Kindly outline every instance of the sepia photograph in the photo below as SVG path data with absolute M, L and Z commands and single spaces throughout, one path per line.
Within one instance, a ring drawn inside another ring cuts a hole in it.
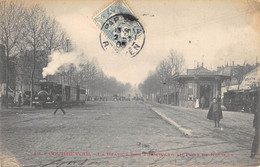
M 0 0 L 0 167 L 85 167 L 89 166 L 130 167 L 164 166 L 229 167 L 260 166 L 260 52 L 260 0 L 91 0 Z

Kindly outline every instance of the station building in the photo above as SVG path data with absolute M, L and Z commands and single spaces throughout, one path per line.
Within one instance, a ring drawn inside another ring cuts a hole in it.
M 196 101 L 197 97 L 200 100 L 203 95 L 206 101 L 205 106 L 205 107 L 209 107 L 210 102 L 213 98 L 214 97 L 221 97 L 221 85 L 224 80 L 230 79 L 230 76 L 226 75 L 220 75 L 215 71 L 211 71 L 201 66 L 202 67 L 198 67 L 195 69 L 187 69 L 187 74 L 185 75 L 177 75 L 172 78 L 172 82 L 176 84 L 177 85 L 174 94 L 175 94 L 174 103 L 180 106 L 194 108 Z

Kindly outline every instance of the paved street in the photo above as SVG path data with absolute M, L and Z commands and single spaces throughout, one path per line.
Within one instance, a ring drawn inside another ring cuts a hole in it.
M 199 110 L 182 108 L 156 104 L 148 104 L 130 101 L 132 102 L 94 102 L 80 108 L 67 108 L 64 116 L 60 110 L 54 117 L 52 109 L 44 110 L 24 109 L 20 110 L 16 109 L 3 110 L 0 117 L 1 129 L 1 150 L 2 156 L 1 160 L 8 160 L 10 166 L 15 166 L 16 163 L 25 166 L 118 166 L 176 166 L 180 165 L 185 166 L 189 165 L 202 166 L 242 166 L 249 165 L 256 166 L 259 159 L 250 159 L 249 156 L 254 132 L 252 126 L 253 115 L 244 113 L 224 112 L 224 118 L 221 122 L 222 129 L 214 128 L 214 123 L 206 119 L 207 110 Z M 180 128 L 173 125 L 157 114 L 156 111 L 161 113 L 168 118 L 172 120 L 183 129 L 189 131 L 191 135 L 185 135 Z

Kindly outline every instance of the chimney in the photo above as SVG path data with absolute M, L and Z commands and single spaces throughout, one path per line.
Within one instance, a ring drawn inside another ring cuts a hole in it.
M 199 62 L 197 62 L 197 68 L 199 68 Z
M 234 60 L 232 63 L 232 66 L 230 74 L 232 76 L 234 76 L 234 67 L 235 69 Z
M 220 74 L 221 74 L 221 67 L 219 65 L 217 68 L 217 73 Z
M 203 61 L 201 64 L 201 67 L 203 67 Z

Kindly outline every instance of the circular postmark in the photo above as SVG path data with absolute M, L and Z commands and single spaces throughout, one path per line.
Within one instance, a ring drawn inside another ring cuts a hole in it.
M 135 57 L 142 49 L 144 45 L 145 41 L 145 32 L 142 25 L 141 24 L 137 19 L 137 18 L 129 14 L 116 14 L 105 21 L 101 28 L 100 38 L 100 42 L 102 47 L 105 51 L 108 50 L 112 49 L 117 53 L 122 53 L 125 55 L 130 55 L 131 57 Z

